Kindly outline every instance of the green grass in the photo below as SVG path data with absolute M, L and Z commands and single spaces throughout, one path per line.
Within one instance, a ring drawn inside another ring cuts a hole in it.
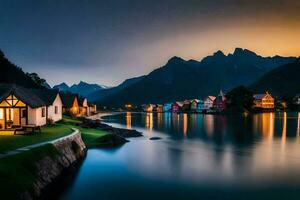
M 12 150 L 30 145 L 42 142 L 48 141 L 62 137 L 72 133 L 71 127 L 67 125 L 59 123 L 59 124 L 54 125 L 50 125 L 43 127 L 42 128 L 42 134 L 36 133 L 32 135 L 0 135 L 0 153 L 3 152 L 7 151 Z
M 47 156 L 54 157 L 59 154 L 58 150 L 51 144 L 47 144 L 16 155 L 5 157 L 0 159 L 0 185 L 1 199 L 18 199 L 21 192 L 31 190 L 37 177 L 36 162 Z M 42 128 L 42 134 L 38 134 L 25 136 L 18 135 L 14 136 L 0 136 L 0 152 L 11 150 L 33 144 L 51 140 L 70 134 L 72 132 L 71 128 L 78 128 L 81 132 L 82 138 L 87 147 L 92 147 L 97 146 L 97 139 L 107 133 L 103 131 L 95 129 L 83 128 L 75 125 L 81 122 L 80 120 L 65 116 L 64 116 L 62 121 L 55 125 L 47 126 Z M 72 148 L 77 149 L 76 145 L 72 144 Z
M 43 146 L 32 149 L 33 150 L 23 152 L 23 153 L 12 156 L 10 156 L 0 159 L 0 185 L 1 199 L 19 199 L 20 193 L 31 190 L 35 181 L 37 177 L 37 169 L 35 163 L 45 157 L 48 156 L 52 158 L 59 154 L 56 148 L 52 144 L 48 144 Z
M 78 119 L 67 116 L 63 116 L 63 118 L 62 123 L 67 125 L 71 128 L 76 128 L 80 130 L 82 138 L 87 147 L 92 147 L 97 146 L 97 142 L 96 140 L 100 137 L 107 134 L 107 132 L 100 130 L 97 129 L 83 128 L 75 125 L 82 122 Z

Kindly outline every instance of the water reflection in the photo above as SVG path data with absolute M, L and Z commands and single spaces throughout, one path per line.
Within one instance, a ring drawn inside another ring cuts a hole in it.
M 146 123 L 146 128 L 150 129 L 151 131 L 153 127 L 153 113 L 147 113 L 146 116 L 146 121 L 145 125 Z
M 185 138 L 187 136 L 188 122 L 187 114 L 185 113 L 183 116 L 183 134 Z
M 231 116 L 175 114 L 168 113 L 158 114 L 154 113 L 142 114 L 127 114 L 106 118 L 107 122 L 118 122 L 119 127 L 127 127 L 129 123 L 133 128 L 144 132 L 146 137 L 135 139 L 114 152 L 108 152 L 104 150 L 98 150 L 88 151 L 88 155 L 76 181 L 64 199 L 94 199 L 100 196 L 104 199 L 142 199 L 164 199 L 229 199 L 290 199 L 291 195 L 294 195 L 292 199 L 298 199 L 300 195 L 300 142 L 299 138 L 300 120 L 300 113 L 288 113 L 267 113 L 252 115 Z M 148 133 L 155 136 L 168 136 L 156 141 L 150 141 L 147 137 Z M 114 191 L 127 191 L 121 193 Z
M 126 127 L 127 129 L 131 129 L 131 112 L 126 112 Z
M 300 132 L 300 111 L 298 114 L 297 130 L 297 135 L 299 138 Z

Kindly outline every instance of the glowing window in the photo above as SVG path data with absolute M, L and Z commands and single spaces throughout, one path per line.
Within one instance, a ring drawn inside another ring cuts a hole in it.
M 4 109 L 0 108 L 0 120 L 4 119 Z

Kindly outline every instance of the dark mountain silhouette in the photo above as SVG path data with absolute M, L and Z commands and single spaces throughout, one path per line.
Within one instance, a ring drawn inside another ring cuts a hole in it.
M 25 73 L 22 69 L 11 62 L 5 57 L 4 53 L 0 50 L 0 83 L 12 83 L 17 84 L 23 87 L 30 88 L 43 88 L 47 84 L 45 80 L 40 78 L 36 73 Z
M 288 97 L 292 97 L 297 94 L 300 93 L 300 80 L 299 76 L 300 70 L 300 59 L 299 59 L 294 62 L 289 64 L 283 65 L 272 70 L 265 74 L 252 84 L 250 85 L 250 89 L 254 91 L 256 93 L 263 93 L 266 91 L 268 91 L 275 95 L 278 95 Z
M 236 48 L 233 54 L 225 55 L 220 50 L 210 56 L 206 57 L 199 62 L 195 60 L 186 61 L 178 57 L 173 57 L 162 67 L 155 70 L 133 84 L 118 91 L 98 99 L 99 105 L 114 106 L 121 106 L 127 103 L 141 104 L 146 103 L 160 103 L 172 101 L 203 97 L 207 95 L 215 95 L 220 89 L 227 90 L 239 85 L 249 85 L 259 77 L 265 73 L 281 65 L 293 62 L 297 59 L 293 57 L 282 57 L 278 56 L 270 57 L 263 57 L 258 55 L 253 52 L 246 49 Z
M 73 84 L 70 88 L 66 83 L 62 83 L 53 87 L 53 89 L 58 89 L 59 91 L 68 92 L 79 94 L 82 96 L 86 96 L 85 97 L 92 93 L 96 91 L 99 91 L 104 89 L 108 89 L 109 88 L 105 86 L 101 86 L 97 84 L 91 84 L 81 81 L 77 84 Z
M 143 76 L 139 76 L 141 77 L 137 77 L 129 79 L 126 80 L 119 85 L 118 86 L 106 89 L 97 90 L 97 91 L 91 93 L 87 96 L 90 101 L 98 101 L 106 97 L 107 96 L 111 95 L 118 92 L 143 79 L 145 77 Z

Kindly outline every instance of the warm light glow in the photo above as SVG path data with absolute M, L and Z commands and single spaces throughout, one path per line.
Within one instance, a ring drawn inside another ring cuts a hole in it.
M 4 119 L 4 109 L 2 108 L 0 108 L 0 120 Z
M 131 112 L 127 112 L 126 115 L 126 127 L 127 129 L 131 129 Z
M 214 131 L 214 116 L 212 115 L 205 115 L 203 119 L 204 123 L 204 128 L 209 136 L 212 136 Z
M 297 136 L 299 136 L 300 134 L 300 112 L 298 113 L 298 117 L 297 130 Z
M 185 138 L 187 136 L 188 122 L 187 115 L 188 114 L 184 113 L 183 118 L 183 132 Z
M 287 122 L 287 114 L 288 113 L 284 112 L 283 117 L 283 121 L 282 136 L 282 141 L 281 139 L 282 145 L 285 145 L 286 141 L 286 136 Z
M 262 134 L 264 139 L 270 139 L 270 141 L 273 137 L 274 133 L 274 113 L 263 113 L 262 116 Z
M 153 113 L 147 113 L 146 118 L 146 127 L 151 130 L 153 129 Z

